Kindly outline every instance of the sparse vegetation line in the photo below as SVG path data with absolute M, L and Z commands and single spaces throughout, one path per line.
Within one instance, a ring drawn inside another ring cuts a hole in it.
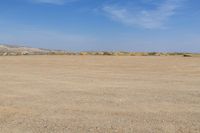
M 62 50 L 53 50 L 45 49 L 33 48 L 20 46 L 6 45 L 0 45 L 0 56 L 12 56 L 29 55 L 100 55 L 105 56 L 103 55 L 110 56 L 181 56 L 185 57 L 200 56 L 200 53 L 189 53 L 173 52 L 169 53 L 159 52 L 135 52 L 117 51 L 114 52 L 110 51 L 96 51 L 90 52 L 92 51 L 78 52 L 70 52 Z

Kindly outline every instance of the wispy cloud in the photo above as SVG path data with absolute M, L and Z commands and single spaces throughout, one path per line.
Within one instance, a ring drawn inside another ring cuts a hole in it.
M 107 5 L 103 7 L 103 9 L 109 16 L 110 17 L 115 20 L 130 26 L 139 26 L 147 29 L 164 28 L 165 28 L 166 21 L 172 16 L 175 15 L 177 10 L 181 5 L 184 0 L 164 0 L 164 2 L 155 4 L 156 6 L 155 5 L 154 9 L 145 9 L 145 7 L 140 7 L 139 10 L 122 6 L 111 5 Z
M 66 3 L 78 1 L 76 0 L 31 0 L 32 2 L 39 3 L 52 4 L 58 5 L 62 5 Z

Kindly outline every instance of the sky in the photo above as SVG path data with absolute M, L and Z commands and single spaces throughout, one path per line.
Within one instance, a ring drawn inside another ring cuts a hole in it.
M 0 43 L 28 46 L 33 47 L 53 49 L 60 49 L 72 51 L 121 51 L 154 52 L 200 52 L 200 0 L 0 0 Z

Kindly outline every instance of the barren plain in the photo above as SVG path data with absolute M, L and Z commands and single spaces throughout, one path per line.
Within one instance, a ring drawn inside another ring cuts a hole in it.
M 10 56 L 0 57 L 0 132 L 4 133 L 95 133 L 200 133 L 200 58 L 194 57 L 186 57 L 172 56 L 168 57 L 150 56 L 45 56 Z

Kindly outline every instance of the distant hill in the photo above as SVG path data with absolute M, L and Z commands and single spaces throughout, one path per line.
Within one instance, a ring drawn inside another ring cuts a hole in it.
M 0 44 L 0 55 L 5 55 L 3 56 L 10 55 L 37 55 L 52 54 L 60 54 L 65 52 L 63 51 L 52 50 L 46 49 L 34 48 L 22 46 L 14 45 Z
M 186 53 L 174 52 L 170 53 L 154 52 L 135 52 L 117 51 L 112 51 L 114 52 L 108 51 L 96 51 L 75 52 L 69 52 L 62 50 L 53 50 L 37 48 L 34 48 L 22 46 L 14 45 L 0 44 L 0 56 L 5 56 L 12 55 L 10 56 L 23 55 L 94 55 L 119 56 L 178 56 L 189 57 L 196 56 L 200 57 L 200 53 Z

